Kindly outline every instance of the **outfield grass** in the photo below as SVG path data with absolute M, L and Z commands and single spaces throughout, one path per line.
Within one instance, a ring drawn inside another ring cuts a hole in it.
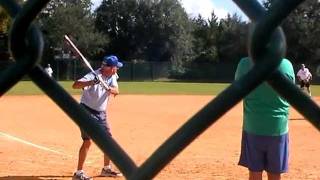
M 123 94 L 173 94 L 198 95 L 216 95 L 225 89 L 230 84 L 226 83 L 192 83 L 170 82 L 119 82 L 120 89 L 120 93 Z M 29 81 L 21 81 L 12 88 L 5 95 L 35 95 L 44 94 L 33 82 Z M 81 90 L 76 90 L 71 88 L 73 81 L 59 81 L 58 83 L 67 91 L 71 94 L 75 95 L 76 94 L 81 94 Z M 320 96 L 320 85 L 312 85 L 311 88 L 313 96 Z

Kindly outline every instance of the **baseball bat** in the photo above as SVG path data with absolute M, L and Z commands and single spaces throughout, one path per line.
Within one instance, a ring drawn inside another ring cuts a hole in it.
M 64 35 L 64 37 L 71 46 L 81 58 L 86 65 L 90 70 L 98 79 L 103 86 L 106 90 L 109 90 L 110 88 L 105 82 L 102 78 L 102 77 L 95 73 L 94 69 L 92 67 L 89 62 L 78 49 L 75 45 L 67 35 Z

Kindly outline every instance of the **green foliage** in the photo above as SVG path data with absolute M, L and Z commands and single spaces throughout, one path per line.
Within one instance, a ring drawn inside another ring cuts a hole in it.
M 9 23 L 11 22 L 11 19 L 7 12 L 0 6 L 0 33 L 5 33 L 7 32 L 9 27 Z
M 288 42 L 288 56 L 296 62 L 303 62 L 314 63 L 320 60 L 320 42 L 317 40 L 320 35 L 320 21 L 319 23 L 320 15 L 320 4 L 318 0 L 311 0 L 305 2 L 295 10 L 283 24 L 284 29 L 286 33 Z
M 121 1 L 113 0 L 103 0 L 101 5 L 97 8 L 95 13 L 96 17 L 95 24 L 98 30 L 109 36 L 111 42 L 107 48 L 106 52 L 112 52 L 120 55 L 125 59 L 131 54 L 135 52 L 137 44 L 135 34 L 134 32 L 137 22 L 136 20 L 140 20 L 135 16 L 137 16 L 138 6 L 137 2 L 134 0 Z
M 10 28 L 12 21 L 13 18 L 11 18 L 6 10 L 1 6 L 0 7 L 0 33 L 5 33 L 7 34 Z M 24 0 L 15 0 L 15 2 L 22 6 L 23 6 L 24 2 Z
M 199 14 L 198 18 L 194 19 L 193 20 L 193 24 L 194 28 L 192 33 L 194 39 L 193 43 L 193 47 L 195 54 L 194 62 L 217 62 L 218 60 L 218 46 L 217 48 L 218 32 L 219 24 L 217 16 L 212 11 L 211 19 L 207 20 L 206 20 L 202 17 Z
M 229 15 L 225 18 L 219 20 L 213 11 L 211 18 L 205 19 L 200 16 L 196 18 L 189 18 L 179 0 L 104 0 L 94 13 L 91 8 L 91 0 L 51 0 L 46 8 L 39 16 L 38 20 L 45 35 L 46 45 L 44 61 L 49 61 L 53 58 L 52 48 L 61 47 L 64 34 L 69 34 L 87 58 L 98 58 L 106 52 L 115 54 L 125 61 L 171 61 L 173 65 L 171 69 L 171 73 L 178 76 L 186 74 L 192 67 L 191 63 L 206 63 L 213 65 L 220 62 L 227 63 L 237 63 L 240 58 L 247 55 L 247 42 L 248 22 L 244 22 L 237 14 Z M 316 41 L 320 34 L 320 6 L 318 0 L 304 1 L 282 24 L 287 37 L 288 51 L 288 58 L 296 63 L 317 64 L 320 57 L 320 41 Z M 264 5 L 268 8 L 273 0 L 265 0 Z M 2 16 L 0 10 L 0 21 Z
M 317 39 L 320 35 L 320 2 L 317 0 L 308 0 L 310 1 L 305 1 L 286 18 L 282 24 L 282 26 L 286 35 L 287 43 L 287 54 L 288 58 L 296 63 L 317 64 L 320 58 L 320 41 Z M 266 0 L 264 4 L 268 9 L 271 5 L 273 0 Z
M 64 48 L 64 50 L 68 51 L 63 40 L 64 35 L 67 34 L 73 39 L 77 46 L 84 55 L 90 58 L 103 55 L 104 51 L 104 47 L 108 42 L 108 37 L 101 33 L 96 30 L 94 24 L 94 17 L 91 12 L 91 4 L 90 0 L 72 0 L 64 1 L 56 0 L 56 5 L 53 1 L 43 12 L 40 21 L 43 30 L 45 34 L 46 40 L 50 46 L 47 46 L 47 50 L 52 52 L 52 47 Z
M 246 44 L 247 38 L 247 22 L 243 22 L 240 17 L 236 14 L 232 15 L 228 15 L 227 18 L 218 20 L 217 16 L 212 11 L 211 18 L 206 20 L 200 16 L 192 20 L 193 24 L 193 30 L 192 34 L 194 39 L 193 42 L 193 47 L 194 55 L 191 62 L 184 62 L 185 71 L 179 76 L 175 76 L 176 78 L 191 79 L 197 79 L 206 80 L 214 77 L 218 78 L 217 74 L 222 73 L 216 67 L 222 64 L 229 64 L 229 67 L 231 67 L 239 61 L 239 59 L 247 54 Z M 218 79 L 223 80 L 223 77 Z
M 218 42 L 217 42 L 219 57 L 221 60 L 231 62 L 238 62 L 240 58 L 247 55 L 247 45 L 248 29 L 248 25 L 247 23 L 242 21 L 240 17 L 236 14 L 231 15 L 228 15 L 227 18 L 223 19 L 220 20 L 218 37 Z
M 96 11 L 96 27 L 111 37 L 111 45 L 108 50 L 122 55 L 128 61 L 133 60 L 162 61 L 172 61 L 176 66 L 180 65 L 182 60 L 189 59 L 188 55 L 191 49 L 191 45 L 190 26 L 187 15 L 178 0 L 164 0 L 158 1 L 142 0 L 138 1 L 134 0 L 121 1 L 111 0 L 103 0 L 101 6 Z

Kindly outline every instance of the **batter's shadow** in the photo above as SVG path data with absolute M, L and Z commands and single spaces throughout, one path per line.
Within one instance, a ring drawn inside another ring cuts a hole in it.
M 43 179 L 48 180 L 60 180 L 66 178 L 72 178 L 72 176 L 60 176 L 52 175 L 48 175 L 46 176 L 10 176 L 0 177 L 0 180 L 45 180 Z

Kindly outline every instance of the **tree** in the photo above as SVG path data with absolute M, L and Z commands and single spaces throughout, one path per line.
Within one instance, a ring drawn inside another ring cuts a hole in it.
M 39 16 L 40 16 L 40 19 L 45 17 L 49 17 L 52 16 L 56 9 L 60 6 L 66 5 L 66 2 L 63 0 L 50 0 L 47 4 L 46 6 L 41 12 Z
M 12 19 L 8 13 L 4 8 L 0 6 L 0 33 L 7 33 L 9 30 L 10 26 L 12 22 Z M 21 5 L 23 5 L 23 0 L 16 0 L 17 3 Z
M 0 6 L 0 33 L 4 33 L 8 31 L 9 25 L 11 21 L 11 19 L 7 12 Z
M 317 40 L 320 35 L 320 21 L 319 23 L 320 15 L 320 2 L 317 0 L 309 0 L 311 1 L 306 1 L 301 4 L 283 21 L 282 26 L 286 35 L 287 45 L 287 57 L 296 63 L 306 63 L 310 64 L 317 63 L 320 58 L 320 42 Z M 272 5 L 272 0 L 265 0 L 264 3 L 265 7 L 268 8 Z
M 142 0 L 138 1 L 134 0 L 121 1 L 113 0 L 103 0 L 101 5 L 96 9 L 96 27 L 111 37 L 111 41 L 109 49 L 113 52 L 119 53 L 126 59 L 141 59 L 149 61 L 171 61 L 176 64 L 176 66 L 189 57 L 188 55 L 191 51 L 191 45 L 190 26 L 188 17 L 186 13 L 178 0 Z
M 218 50 L 217 46 L 218 32 L 218 28 L 219 24 L 217 16 L 215 15 L 213 10 L 210 19 L 206 20 L 200 15 L 197 18 L 193 19 L 194 29 L 192 34 L 194 39 L 193 42 L 193 47 L 195 55 L 195 57 L 194 61 L 199 62 L 217 62 L 218 60 Z
M 0 60 L 8 60 L 11 58 L 8 49 L 8 32 L 12 22 L 12 18 L 4 8 L 0 6 Z M 17 0 L 17 3 L 22 4 L 23 4 L 23 1 L 21 0 Z
M 155 22 L 155 26 L 153 40 L 150 46 L 149 53 L 152 52 L 149 57 L 153 57 L 159 61 L 166 61 L 170 60 L 178 70 L 182 66 L 184 62 L 189 61 L 193 54 L 192 47 L 191 24 L 187 14 L 183 8 L 178 0 L 161 0 L 158 2 L 156 2 L 153 8 Z
M 43 12 L 43 14 L 39 20 L 41 23 L 43 32 L 44 32 L 47 43 L 47 51 L 48 55 L 52 53 L 52 47 L 64 47 L 64 43 L 63 38 L 65 34 L 69 35 L 75 42 L 82 53 L 89 58 L 93 58 L 102 55 L 104 51 L 103 47 L 108 43 L 108 37 L 101 33 L 96 30 L 94 24 L 94 17 L 91 11 L 91 4 L 90 0 L 70 0 L 64 1 L 56 0 L 57 4 L 49 4 L 47 8 Z
M 0 60 L 7 60 L 9 59 L 8 44 L 8 37 L 7 33 L 9 25 L 10 20 L 11 20 L 9 16 L 5 10 L 1 7 L 0 8 Z
M 135 37 L 134 30 L 136 26 L 137 12 L 138 5 L 136 0 L 116 1 L 118 0 L 103 0 L 100 6 L 96 10 L 96 19 L 95 24 L 98 30 L 102 32 L 110 37 L 110 43 L 108 47 L 106 47 L 107 51 L 119 54 L 125 59 L 132 56 L 135 50 Z
M 234 62 L 238 62 L 240 58 L 246 55 L 247 55 L 247 51 L 246 44 L 247 46 L 248 29 L 248 25 L 246 22 L 242 21 L 240 17 L 236 14 L 231 15 L 229 13 L 228 15 L 225 19 L 221 19 L 219 25 L 218 41 L 217 42 L 219 59 L 221 59 L 221 61 Z
M 319 23 L 320 15 L 320 4 L 318 0 L 311 0 L 303 3 L 286 19 L 282 25 L 287 36 L 288 48 L 288 54 L 289 58 L 294 60 L 294 61 L 299 63 L 304 62 L 313 63 L 317 62 L 320 58 L 320 42 L 317 40 L 320 35 L 320 21 Z

